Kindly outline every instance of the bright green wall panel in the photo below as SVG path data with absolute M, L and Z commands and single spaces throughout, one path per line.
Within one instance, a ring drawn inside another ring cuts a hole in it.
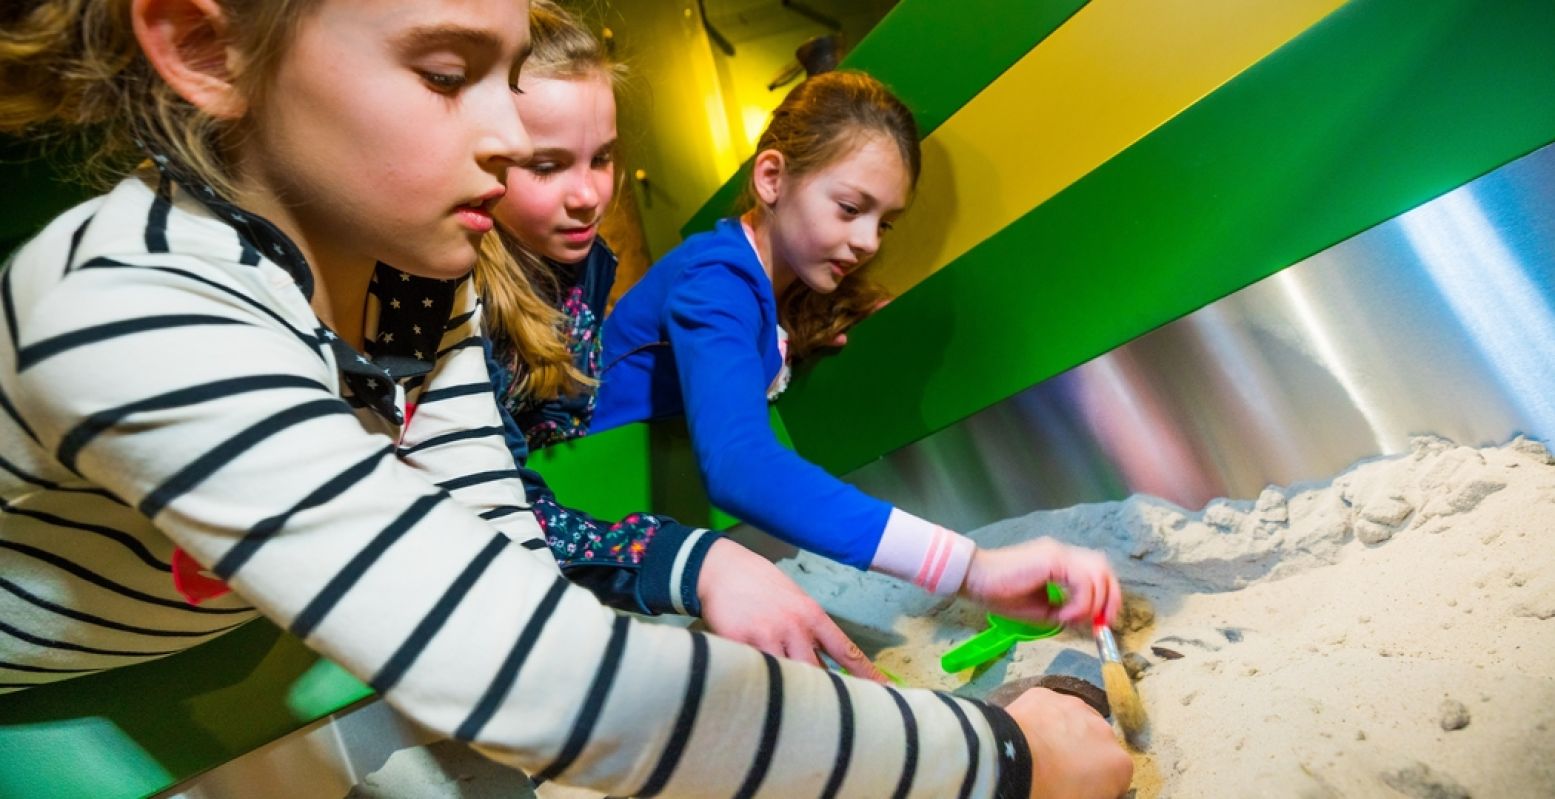
M 779 405 L 799 452 L 837 473 L 847 472 L 1213 301 L 1555 139 L 1555 2 L 1512 0 L 1490 4 L 1461 0 L 1358 0 L 1341 9 L 1124 152 L 909 291 L 851 333 L 849 346 L 798 379 Z
M 913 111 L 921 137 L 930 133 L 1083 6 L 1088 0 L 967 0 L 958 3 L 939 0 L 903 0 L 844 58 L 841 67 L 866 71 L 888 84 Z M 748 178 L 749 161 L 705 203 L 681 229 L 682 237 L 710 229 L 718 219 L 730 214 Z
M 0 696 L 0 799 L 110 799 L 147 796 L 277 738 L 368 695 L 370 689 L 265 620 L 257 620 L 211 642 L 160 660 Z
M 618 520 L 631 513 L 653 509 L 650 477 L 652 465 L 649 443 L 649 429 L 644 425 L 630 425 L 621 428 L 548 447 L 532 454 L 528 464 L 541 474 L 561 504 L 582 510 L 600 519 Z

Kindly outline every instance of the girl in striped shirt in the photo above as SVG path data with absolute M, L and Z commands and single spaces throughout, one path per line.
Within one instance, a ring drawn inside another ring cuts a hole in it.
M 1128 764 L 1102 720 L 1071 713 L 1073 700 L 1033 691 L 1003 710 L 955 697 L 844 678 L 713 637 L 619 617 L 564 578 L 535 521 L 503 440 L 480 345 L 480 309 L 468 277 L 506 170 L 529 150 L 511 95 L 527 48 L 526 4 L 509 0 L 44 0 L 0 12 L 0 131 L 21 131 L 45 121 L 94 126 L 101 157 L 150 158 L 105 194 L 64 213 L 6 263 L 0 282 L 0 682 L 11 690 L 142 661 L 189 648 L 262 613 L 358 676 L 411 717 L 535 775 L 630 796 L 1111 796 L 1127 786 Z M 669 557 L 668 575 L 684 575 L 695 539 Z

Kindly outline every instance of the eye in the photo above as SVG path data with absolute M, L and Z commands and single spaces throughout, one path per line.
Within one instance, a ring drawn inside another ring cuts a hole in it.
M 839 202 L 838 205 L 845 215 L 849 217 L 856 216 L 859 212 L 858 207 L 850 203 L 843 202 Z
M 447 94 L 454 94 L 467 83 L 467 77 L 461 73 L 451 73 L 426 70 L 418 70 L 421 77 L 436 91 Z
M 560 165 L 553 161 L 541 161 L 528 163 L 524 168 L 539 177 L 548 177 L 560 171 Z
M 613 155 L 607 153 L 594 156 L 592 162 L 593 168 L 600 169 L 610 166 L 614 160 Z
M 890 222 L 880 222 L 879 228 L 882 233 L 888 232 L 894 229 L 894 223 Z

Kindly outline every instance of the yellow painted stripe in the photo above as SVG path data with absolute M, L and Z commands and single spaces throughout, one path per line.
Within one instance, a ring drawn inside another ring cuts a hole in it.
M 923 165 L 914 206 L 887 240 L 873 271 L 877 279 L 897 293 L 906 290 L 1105 162 L 1344 4 L 1342 0 L 1093 0 L 930 135 L 924 142 Z

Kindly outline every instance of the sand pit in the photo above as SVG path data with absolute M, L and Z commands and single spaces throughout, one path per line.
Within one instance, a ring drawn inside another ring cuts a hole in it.
M 1138 687 L 1153 724 L 1150 751 L 1136 756 L 1138 797 L 1286 796 L 1555 797 L 1555 462 L 1542 445 L 1522 438 L 1500 448 L 1472 449 L 1425 436 L 1402 456 L 1361 462 L 1326 483 L 1265 491 L 1255 502 L 1216 501 L 1196 512 L 1148 497 L 1041 512 L 988 525 L 972 534 L 985 547 L 1043 535 L 1107 550 L 1132 597 L 1121 642 L 1141 671 Z M 887 668 L 911 684 L 981 697 L 1005 681 L 1049 672 L 1100 680 L 1093 644 L 1074 634 L 1025 644 L 977 675 L 941 673 L 939 654 L 983 627 L 982 613 L 964 602 L 939 600 L 875 575 L 860 574 L 806 554 L 782 564 Z

